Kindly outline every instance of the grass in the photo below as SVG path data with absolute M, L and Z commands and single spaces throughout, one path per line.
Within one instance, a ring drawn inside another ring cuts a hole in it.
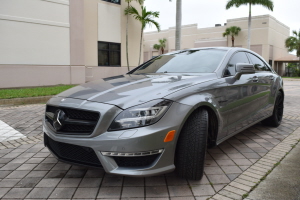
M 300 79 L 300 77 L 287 77 L 283 76 L 282 78 L 287 78 L 296 79 Z
M 43 87 L 28 88 L 14 89 L 0 89 L 0 99 L 5 99 L 20 98 L 29 97 L 48 96 L 55 95 L 60 93 L 66 90 L 75 86 L 76 85 L 57 85 L 59 86 Z

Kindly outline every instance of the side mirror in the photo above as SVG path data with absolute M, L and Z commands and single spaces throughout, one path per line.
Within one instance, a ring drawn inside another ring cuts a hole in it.
M 236 79 L 239 80 L 241 76 L 241 75 L 246 74 L 254 74 L 255 72 L 254 66 L 253 64 L 241 63 L 237 63 L 236 66 L 236 72 L 237 72 L 235 76 Z

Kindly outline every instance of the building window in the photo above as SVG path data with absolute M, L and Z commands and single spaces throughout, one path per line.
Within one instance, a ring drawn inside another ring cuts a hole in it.
M 116 4 L 120 4 L 120 0 L 102 0 L 104 1 L 114 3 Z
M 98 66 L 121 66 L 121 44 L 119 43 L 99 42 L 98 42 Z

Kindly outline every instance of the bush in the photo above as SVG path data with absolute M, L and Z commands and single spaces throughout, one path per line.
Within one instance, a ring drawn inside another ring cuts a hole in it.
M 300 73 L 299 64 L 291 63 L 290 62 L 287 66 L 288 70 L 288 74 L 292 76 L 293 77 L 300 77 Z

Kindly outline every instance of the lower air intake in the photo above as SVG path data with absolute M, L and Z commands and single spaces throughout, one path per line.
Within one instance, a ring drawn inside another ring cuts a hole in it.
M 97 167 L 102 167 L 102 166 L 95 152 L 92 148 L 80 146 L 59 142 L 53 140 L 45 134 L 44 135 L 44 141 L 46 146 L 60 159 L 69 162 L 85 165 Z
M 155 162 L 160 155 L 161 154 L 156 154 L 154 155 L 145 156 L 131 157 L 120 157 L 116 156 L 112 157 L 115 161 L 119 167 L 145 167 L 149 166 Z

